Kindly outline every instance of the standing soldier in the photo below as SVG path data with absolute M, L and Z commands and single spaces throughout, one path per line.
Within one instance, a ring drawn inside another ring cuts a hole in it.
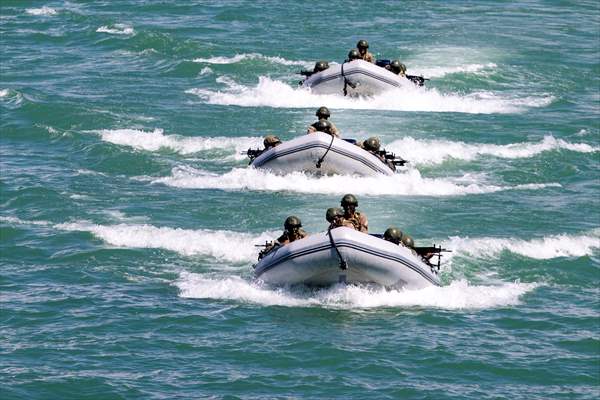
M 346 194 L 341 201 L 341 205 L 344 211 L 344 226 L 349 226 L 351 225 L 354 229 L 364 233 L 368 233 L 368 220 L 366 214 L 356 211 L 356 207 L 358 206 L 358 202 L 355 196 L 351 194 Z
M 322 119 L 328 122 L 330 126 L 329 128 L 329 132 L 325 132 L 332 135 L 338 139 L 341 135 L 339 131 L 335 125 L 328 120 L 331 114 L 328 108 L 324 106 L 318 108 L 315 114 L 319 120 L 308 127 L 307 134 L 313 133 L 319 130 L 317 126 Z
M 375 63 L 375 59 L 373 55 L 369 52 L 368 51 L 369 45 L 367 41 L 365 40 L 359 40 L 356 46 L 359 52 L 361 59 L 368 62 L 373 63 Z

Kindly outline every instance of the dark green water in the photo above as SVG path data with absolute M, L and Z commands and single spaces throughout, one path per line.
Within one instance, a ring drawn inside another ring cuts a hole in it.
M 48 3 L 4 0 L 0 11 L 0 398 L 5 399 L 110 399 L 115 398 L 314 399 L 594 399 L 600 397 L 600 8 L 596 2 L 527 1 L 511 2 L 208 2 L 80 1 Z M 258 252 L 254 245 L 277 235 L 287 214 L 297 214 L 309 232 L 325 230 L 324 211 L 348 191 L 356 194 L 374 233 L 395 223 L 425 245 L 434 241 L 454 250 L 441 268 L 443 287 L 414 291 L 340 286 L 322 290 L 269 288 L 253 280 L 251 266 Z M 331 108 L 334 122 L 347 138 L 379 135 L 386 146 L 411 161 L 409 168 L 389 178 L 313 177 L 297 174 L 282 177 L 247 169 L 241 151 L 258 144 L 266 133 L 288 139 L 302 134 L 320 105 Z M 313 95 L 298 88 L 296 72 L 320 59 L 340 62 L 359 38 L 367 38 L 376 56 L 401 59 L 412 73 L 432 78 L 425 88 L 406 88 L 365 99 Z

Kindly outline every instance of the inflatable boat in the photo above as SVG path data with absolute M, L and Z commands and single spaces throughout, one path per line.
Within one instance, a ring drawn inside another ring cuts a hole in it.
M 276 285 L 293 285 L 302 284 L 310 286 L 327 286 L 338 283 L 359 284 L 377 284 L 385 287 L 417 289 L 432 286 L 440 286 L 440 281 L 437 274 L 439 267 L 431 264 L 409 248 L 386 241 L 376 235 L 370 235 L 345 227 L 339 227 L 328 231 L 312 235 L 283 246 L 276 246 L 260 259 L 254 270 L 256 278 L 266 283 Z
M 315 73 L 302 82 L 302 86 L 310 88 L 313 93 L 320 94 L 367 95 L 373 95 L 378 94 L 384 91 L 412 84 L 407 78 L 397 75 L 378 65 L 361 60 L 354 60 L 354 61 L 331 65 L 326 70 Z
M 403 165 L 406 161 L 384 151 L 379 152 L 381 158 L 363 149 L 351 141 L 335 138 L 328 134 L 319 132 L 301 136 L 264 151 L 249 149 L 246 153 L 250 158 L 250 165 L 256 168 L 267 169 L 275 173 L 283 174 L 300 171 L 326 175 L 333 174 L 353 174 L 365 176 L 371 176 L 380 174 L 393 175 L 396 165 Z

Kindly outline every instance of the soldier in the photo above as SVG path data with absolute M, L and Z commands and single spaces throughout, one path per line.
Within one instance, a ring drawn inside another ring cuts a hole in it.
M 368 51 L 369 45 L 367 41 L 365 40 L 359 40 L 356 46 L 360 55 L 360 58 L 365 61 L 372 63 L 375 63 L 375 59 L 373 55 L 369 52 Z
M 341 209 L 336 207 L 333 207 L 326 210 L 326 219 L 330 224 L 328 228 L 330 230 L 338 227 L 343 226 L 343 217 L 344 213 Z
M 368 220 L 366 214 L 356 211 L 356 207 L 358 206 L 358 202 L 355 196 L 351 194 L 346 194 L 341 201 L 341 205 L 344 211 L 344 221 L 343 225 L 346 226 L 353 227 L 354 229 L 364 233 L 368 233 Z
M 403 234 L 401 230 L 396 227 L 392 226 L 385 231 L 383 236 L 384 240 L 389 241 L 395 244 L 400 245 L 402 242 Z
M 328 120 L 331 114 L 328 108 L 323 106 L 318 108 L 315 114 L 319 120 L 308 127 L 307 134 L 313 133 L 317 131 L 316 125 L 318 124 L 320 120 L 326 120 L 330 125 L 329 132 L 326 132 L 338 138 L 341 136 L 340 132 L 335 125 Z
M 284 231 L 282 235 L 276 240 L 276 244 L 285 245 L 293 242 L 297 240 L 302 239 L 309 235 L 301 228 L 302 226 L 301 221 L 298 217 L 294 216 L 289 216 L 284 223 Z
M 269 149 L 277 146 L 282 143 L 280 139 L 276 136 L 272 135 L 266 135 L 263 142 L 264 146 L 264 151 L 269 150 Z
M 358 50 L 357 49 L 353 49 L 349 51 L 347 60 L 346 61 L 346 62 L 350 62 L 354 60 L 362 59 L 360 54 Z
M 398 60 L 393 60 L 389 65 L 389 70 L 397 75 L 405 77 L 406 75 L 406 66 Z

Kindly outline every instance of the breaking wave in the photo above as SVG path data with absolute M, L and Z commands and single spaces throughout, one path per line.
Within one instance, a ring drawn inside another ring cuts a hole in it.
M 103 141 L 147 151 L 157 151 L 163 149 L 167 149 L 185 155 L 204 151 L 225 149 L 234 151 L 233 158 L 240 160 L 247 157 L 239 153 L 244 150 L 262 145 L 262 138 L 256 137 L 185 137 L 177 135 L 165 135 L 161 129 L 156 129 L 153 131 L 146 131 L 134 129 L 118 129 L 114 130 L 104 130 L 96 131 L 101 137 Z
M 120 35 L 133 35 L 135 32 L 133 28 L 132 27 L 125 24 L 115 24 L 111 26 L 102 26 L 97 29 L 96 32 Z
M 409 136 L 393 142 L 386 146 L 386 148 L 409 159 L 412 164 L 439 164 L 449 159 L 465 160 L 469 161 L 487 155 L 502 158 L 514 159 L 531 157 L 546 151 L 558 150 L 562 149 L 577 152 L 586 153 L 599 152 L 600 148 L 581 143 L 570 143 L 564 140 L 548 135 L 539 143 L 514 143 L 505 145 L 485 144 L 470 144 L 462 142 L 456 142 L 441 140 L 418 140 Z
M 229 79 L 219 81 L 227 85 L 224 91 L 196 88 L 187 90 L 186 93 L 197 95 L 208 104 L 231 105 L 246 107 L 305 108 L 314 108 L 326 104 L 331 108 L 350 109 L 368 109 L 402 111 L 459 112 L 464 113 L 516 113 L 521 112 L 528 108 L 545 106 L 553 101 L 553 97 L 540 97 L 510 98 L 487 92 L 478 92 L 464 95 L 454 94 L 444 94 L 433 88 L 421 88 L 411 85 L 401 88 L 397 88 L 375 96 L 365 98 L 361 97 L 353 98 L 340 95 L 322 95 L 312 94 L 308 89 L 299 87 L 295 88 L 283 82 L 261 76 L 256 87 L 249 87 L 238 84 Z
M 192 60 L 192 62 L 210 64 L 234 64 L 246 60 L 258 60 L 270 62 L 272 63 L 290 66 L 302 66 L 307 68 L 313 65 L 313 63 L 308 61 L 293 61 L 277 56 L 267 56 L 257 53 L 245 53 L 243 54 L 237 54 L 231 57 L 223 57 L 197 58 Z
M 318 177 L 297 172 L 282 176 L 252 168 L 235 168 L 231 171 L 222 175 L 189 167 L 177 167 L 172 170 L 172 176 L 155 179 L 151 178 L 142 178 L 153 182 L 175 187 L 195 189 L 251 190 L 280 192 L 284 191 L 304 193 L 345 194 L 348 187 L 352 187 L 356 195 L 412 195 L 435 196 L 451 196 L 490 193 L 507 190 L 533 190 L 551 187 L 560 187 L 559 183 L 536 184 L 529 184 L 510 186 L 487 185 L 477 182 L 477 177 L 467 175 L 457 178 L 423 178 L 418 170 L 412 169 L 389 176 L 365 177 L 337 175 Z
M 269 306 L 310 307 L 320 307 L 340 309 L 357 309 L 387 307 L 426 307 L 446 309 L 484 309 L 515 305 L 519 303 L 519 297 L 538 286 L 533 283 L 507 283 L 493 286 L 471 285 L 464 280 L 456 281 L 445 287 L 430 287 L 418 290 L 394 290 L 377 287 L 365 287 L 350 285 L 339 285 L 324 289 L 316 289 L 300 288 L 296 289 L 284 288 L 276 289 L 235 276 L 216 278 L 194 273 L 182 272 L 179 279 L 173 283 L 179 288 L 181 297 L 194 298 L 230 300 Z

